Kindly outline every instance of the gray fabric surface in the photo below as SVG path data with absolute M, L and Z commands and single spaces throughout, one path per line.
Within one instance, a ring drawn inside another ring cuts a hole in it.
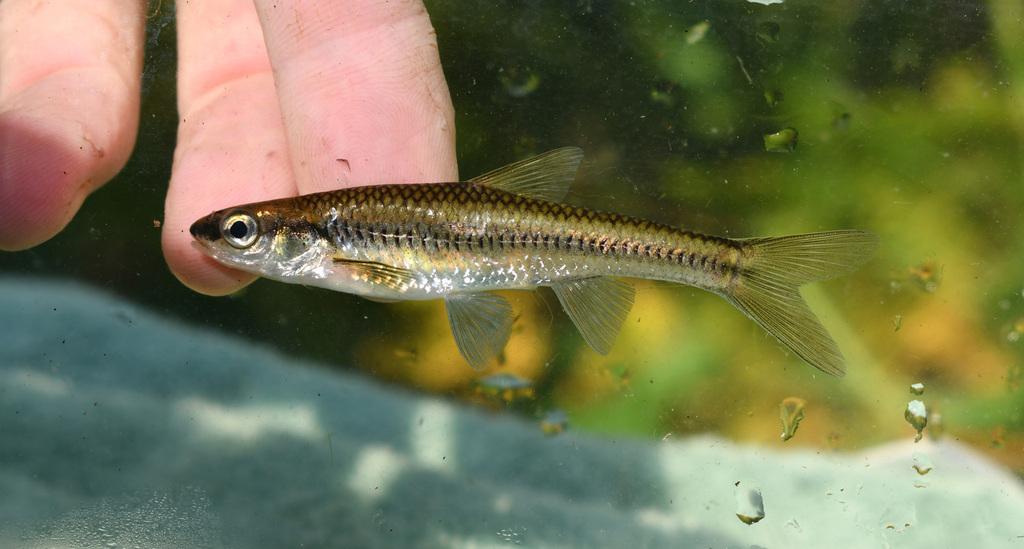
M 829 454 L 735 444 L 716 436 L 652 442 L 575 433 L 546 438 L 535 423 L 473 409 L 296 361 L 246 341 L 189 328 L 92 289 L 67 282 L 0 278 L 0 539 L 2 547 L 502 547 L 512 544 L 534 547 L 933 547 L 1024 545 L 1024 491 L 1018 479 L 954 442 L 912 444 L 909 440 L 853 454 Z M 736 481 L 760 484 L 767 518 L 748 527 L 737 518 Z M 913 452 L 925 452 L 936 468 L 923 478 L 911 469 Z

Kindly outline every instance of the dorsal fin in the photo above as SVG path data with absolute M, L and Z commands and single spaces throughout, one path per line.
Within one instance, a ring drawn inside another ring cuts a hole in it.
M 497 169 L 469 180 L 471 182 L 512 193 L 540 200 L 559 202 L 563 200 L 583 158 L 583 151 L 577 147 L 563 147 Z

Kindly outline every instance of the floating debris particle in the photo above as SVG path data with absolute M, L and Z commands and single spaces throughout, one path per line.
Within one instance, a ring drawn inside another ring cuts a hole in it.
M 783 99 L 783 95 L 781 91 L 773 88 L 769 88 L 764 91 L 764 95 L 767 105 L 772 108 L 776 107 Z
M 627 366 L 619 365 L 605 370 L 608 375 L 622 388 L 629 386 L 631 379 L 631 374 Z
M 905 413 L 905 419 L 912 427 L 916 429 L 917 433 L 914 441 L 919 442 L 922 438 L 922 433 L 928 422 L 926 408 L 923 402 L 919 400 L 913 400 L 908 403 Z
M 921 383 L 915 383 L 910 386 L 910 391 L 913 395 L 918 396 L 923 395 L 924 391 L 924 385 Z
M 499 77 L 500 82 L 511 97 L 518 98 L 526 97 L 538 89 L 541 83 L 541 79 L 539 75 L 530 69 L 512 68 L 507 70 L 503 70 Z
M 1010 392 L 1014 392 L 1018 390 L 1020 385 L 1021 379 L 1024 378 L 1024 372 L 1018 362 L 1013 362 L 1007 368 L 1007 373 L 1006 377 L 1007 381 L 1007 390 Z
M 652 89 L 650 96 L 652 102 L 668 107 L 672 107 L 675 105 L 675 101 L 670 92 L 663 91 L 658 89 Z
M 929 259 L 924 261 L 919 265 L 908 267 L 905 271 L 899 272 L 894 272 L 892 280 L 892 287 L 896 290 L 900 290 L 904 284 L 908 283 L 913 285 L 928 293 L 933 293 L 938 289 L 940 282 L 938 274 L 933 260 Z
M 562 410 L 558 408 L 552 408 L 545 413 L 541 420 L 541 428 L 544 434 L 550 436 L 558 434 L 566 430 L 569 425 L 568 415 Z
M 764 141 L 766 152 L 789 153 L 794 151 L 797 144 L 798 134 L 797 130 L 790 128 L 784 128 L 778 132 L 764 135 Z
M 919 475 L 924 475 L 931 471 L 934 467 L 934 465 L 926 455 L 920 452 L 914 452 L 912 457 L 913 461 L 913 467 Z
M 783 432 L 781 436 L 783 443 L 793 437 L 798 427 L 799 423 L 804 417 L 804 411 L 807 403 L 806 400 L 798 397 L 790 397 L 783 400 L 780 406 L 780 416 L 783 427 Z
M 760 488 L 755 481 L 748 479 L 741 479 L 734 484 L 737 507 L 736 515 L 743 522 L 748 525 L 754 524 L 765 517 L 763 499 Z
M 848 112 L 840 112 L 834 113 L 831 119 L 831 125 L 836 129 L 841 131 L 845 130 L 849 128 L 852 115 Z
M 997 425 L 991 429 L 991 442 L 992 448 L 999 449 L 1003 449 L 1006 444 L 1005 436 L 1006 430 L 1005 426 Z
M 1013 323 L 1006 333 L 1006 340 L 1010 343 L 1016 343 L 1020 341 L 1021 335 L 1024 331 L 1024 318 L 1018 318 Z M 1003 303 L 1004 300 L 1000 302 L 1000 308 L 1003 308 Z M 1009 305 L 1007 302 L 1007 308 Z

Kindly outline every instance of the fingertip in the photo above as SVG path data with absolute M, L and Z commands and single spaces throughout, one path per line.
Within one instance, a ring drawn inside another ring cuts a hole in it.
M 17 250 L 38 245 L 63 230 L 89 193 L 112 178 L 126 163 L 134 145 L 138 121 L 144 26 L 141 4 L 124 2 L 96 2 L 82 0 L 58 3 L 4 2 L 0 6 L 0 69 L 4 81 L 0 89 L 0 249 Z
M 96 186 L 96 180 L 90 176 L 90 167 L 94 165 L 97 152 L 92 145 L 83 141 L 77 146 L 72 143 L 74 132 L 68 132 L 52 122 L 37 121 L 14 112 L 0 114 L 0 249 L 11 251 L 26 249 L 42 243 L 56 235 L 68 224 L 88 193 Z
M 434 30 L 421 1 L 415 0 L 388 3 L 371 0 L 326 5 L 315 0 L 296 0 L 286 12 L 269 0 L 256 2 L 274 72 L 298 188 L 304 193 L 375 183 L 440 182 L 456 180 L 454 110 L 441 66 Z

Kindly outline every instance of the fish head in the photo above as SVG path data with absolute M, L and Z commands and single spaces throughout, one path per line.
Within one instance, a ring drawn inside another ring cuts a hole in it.
M 318 278 L 318 272 L 330 263 L 325 234 L 305 215 L 298 215 L 267 205 L 256 204 L 234 207 L 214 212 L 191 224 L 190 231 L 199 249 L 220 263 L 230 267 L 269 278 L 286 278 L 299 283 L 301 278 Z

